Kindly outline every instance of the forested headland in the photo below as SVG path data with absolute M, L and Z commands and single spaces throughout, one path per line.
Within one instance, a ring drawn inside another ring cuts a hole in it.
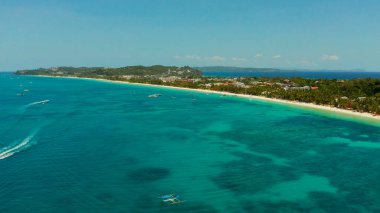
M 267 77 L 240 77 L 236 78 L 226 77 L 206 77 L 202 75 L 202 71 L 188 66 L 182 67 L 156 65 L 147 67 L 143 66 L 132 66 L 117 68 L 91 67 L 65 67 L 43 68 L 32 70 L 20 70 L 15 73 L 19 75 L 37 75 L 56 76 L 79 77 L 102 79 L 122 81 L 134 83 L 146 83 L 151 84 L 220 91 L 242 94 L 246 94 L 273 98 L 325 105 L 334 107 L 362 112 L 372 113 L 376 115 L 380 114 L 380 79 L 364 78 L 347 80 L 337 79 L 312 79 L 296 77 L 297 78 Z

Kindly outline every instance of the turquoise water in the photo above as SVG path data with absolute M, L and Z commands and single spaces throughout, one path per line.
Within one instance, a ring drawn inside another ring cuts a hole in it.
M 380 127 L 333 117 L 319 112 L 263 102 L 191 92 L 86 80 L 15 76 L 11 74 L 0 74 L 0 212 L 185 212 L 380 212 Z M 161 202 L 158 196 L 170 193 L 178 193 L 185 202 L 177 205 L 169 205 Z M 162 93 L 160 98 L 147 98 L 152 93 Z M 27 89 L 24 96 L 15 95 Z

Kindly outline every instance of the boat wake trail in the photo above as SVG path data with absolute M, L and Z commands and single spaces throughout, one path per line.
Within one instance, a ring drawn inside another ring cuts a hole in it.
M 32 106 L 42 104 L 42 105 L 44 104 L 48 104 L 46 103 L 50 102 L 50 100 L 44 100 L 40 101 L 34 102 L 28 104 L 21 107 L 20 108 L 21 114 L 24 114 L 27 109 Z
M 38 131 L 39 130 L 37 130 L 33 132 L 19 143 L 15 143 L 14 145 L 9 146 L 2 149 L 0 149 L 0 160 L 7 158 L 21 151 L 26 149 L 31 146 L 34 138 Z
M 51 100 L 44 100 L 42 101 L 34 102 L 27 105 L 28 106 L 30 106 L 40 104 L 44 104 L 50 101 Z

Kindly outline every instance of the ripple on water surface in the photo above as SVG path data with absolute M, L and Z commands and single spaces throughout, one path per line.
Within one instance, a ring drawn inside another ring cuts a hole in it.
M 380 176 L 379 145 L 380 131 L 378 127 L 325 116 L 321 113 L 314 113 L 300 109 L 261 102 L 183 91 L 115 84 L 84 80 L 25 77 L 11 80 L 5 77 L 0 79 L 0 99 L 2 115 L 0 144 L 4 147 L 17 147 L 39 125 L 46 123 L 32 138 L 38 140 L 38 144 L 0 161 L 0 212 L 95 212 L 296 212 L 375 212 L 380 210 Z M 158 196 L 175 192 L 185 202 L 175 206 L 164 203 Z M 22 97 L 17 96 L 20 84 L 27 85 L 30 92 Z M 46 104 L 37 104 L 24 108 L 28 104 L 42 100 L 53 100 Z M 160 98 L 148 99 L 148 94 L 162 93 Z M 2 150 L 0 156 L 5 156 L 8 152 Z

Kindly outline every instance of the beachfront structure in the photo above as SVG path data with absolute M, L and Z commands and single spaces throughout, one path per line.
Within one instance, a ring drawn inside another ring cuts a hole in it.
M 250 88 L 250 86 L 243 84 L 245 83 L 239 82 L 235 82 L 234 85 L 235 86 L 239 88 Z
M 288 79 L 278 77 L 274 78 L 256 77 L 232 78 L 234 77 L 212 77 L 202 76 L 202 72 L 198 70 L 185 67 L 176 67 L 160 66 L 159 65 L 149 67 L 137 66 L 133 66 L 117 68 L 83 67 L 78 68 L 70 67 L 59 67 L 55 72 L 50 69 L 21 70 L 16 73 L 22 75 L 38 75 L 59 76 L 80 77 L 102 79 L 125 81 L 133 83 L 143 83 L 191 88 L 199 88 L 210 89 L 218 91 L 255 95 L 288 100 L 325 105 L 329 105 L 345 109 L 351 109 L 376 114 L 380 113 L 380 81 L 377 79 L 364 79 L 342 80 L 295 78 Z M 24 95 L 21 92 L 19 96 Z
M 166 77 L 160 77 L 159 79 L 164 82 L 174 82 L 178 80 L 181 80 L 181 77 L 175 76 L 168 76 Z
M 289 90 L 294 91 L 304 91 L 311 90 L 311 87 L 309 86 L 305 86 L 301 87 L 288 87 Z

